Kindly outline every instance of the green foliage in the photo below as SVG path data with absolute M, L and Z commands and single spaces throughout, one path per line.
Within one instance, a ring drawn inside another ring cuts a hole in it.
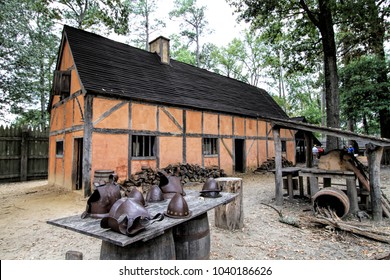
M 5 119 L 7 113 L 20 114 L 31 108 L 38 107 L 41 112 L 41 117 L 46 109 L 50 89 L 51 75 L 56 55 L 56 48 L 58 45 L 58 39 L 53 32 L 53 22 L 58 16 L 48 8 L 48 1 L 42 0 L 37 1 L 29 0 L 18 1 L 14 0 L 0 2 L 2 13 L 0 19 L 2 29 L 1 40 L 0 58 L 1 68 L 1 83 L 0 92 L 2 96 L 0 101 L 2 108 L 6 108 L 7 103 L 7 112 L 1 111 L 0 118 Z M 43 126 L 46 120 L 42 117 L 41 120 Z
M 74 26 L 80 29 L 92 30 L 98 33 L 100 32 L 101 27 L 106 27 L 118 34 L 126 34 L 128 31 L 128 18 L 131 8 L 128 1 L 122 0 L 58 0 L 53 2 L 61 4 L 60 8 L 55 8 L 55 10 L 61 17 L 67 21 L 69 25 Z
M 196 1 L 197 0 L 175 0 L 174 5 L 174 9 L 169 14 L 170 18 L 177 18 L 181 19 L 180 27 L 181 29 L 180 35 L 188 40 L 187 46 L 189 46 L 195 42 L 196 48 L 195 52 L 196 56 L 196 65 L 200 68 L 200 54 L 201 50 L 200 41 L 201 36 L 207 31 L 207 27 L 208 23 L 205 17 L 205 13 L 206 7 L 204 6 L 198 7 Z
M 378 79 L 382 69 L 389 69 L 389 63 L 386 64 L 382 59 L 374 55 L 368 55 L 350 61 L 347 65 L 340 69 L 342 112 L 346 119 L 350 119 L 361 120 L 365 117 L 371 116 L 371 118 L 377 114 L 381 110 L 390 108 L 390 94 L 385 90 L 390 88 L 390 84 L 387 80 L 379 84 Z

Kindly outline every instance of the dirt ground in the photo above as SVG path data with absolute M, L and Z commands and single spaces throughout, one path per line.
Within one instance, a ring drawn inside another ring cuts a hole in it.
M 219 229 L 214 226 L 214 212 L 209 210 L 208 214 L 210 225 L 211 247 L 211 259 L 218 260 L 363 260 L 374 259 L 385 254 L 390 254 L 390 244 L 380 242 L 330 228 L 321 228 L 303 224 L 301 228 L 294 227 L 278 221 L 278 213 L 272 208 L 261 203 L 272 205 L 282 211 L 283 215 L 304 221 L 306 217 L 313 215 L 310 203 L 301 199 L 285 200 L 283 207 L 276 207 L 274 203 L 274 177 L 271 173 L 259 174 L 251 174 L 242 175 L 243 181 L 244 225 L 242 229 L 234 231 Z M 80 191 L 66 191 L 48 186 L 45 180 L 18 183 L 0 184 L 1 209 L 0 228 L 0 260 L 64 260 L 67 250 L 75 250 L 83 253 L 84 260 L 99 260 L 101 241 L 95 238 L 86 236 L 61 228 L 47 224 L 48 220 L 79 214 L 85 210 L 86 200 Z M 390 167 L 383 168 L 381 174 L 382 188 L 390 198 Z M 386 218 L 381 224 L 372 225 L 369 219 L 362 222 L 367 223 L 390 234 L 390 220 Z

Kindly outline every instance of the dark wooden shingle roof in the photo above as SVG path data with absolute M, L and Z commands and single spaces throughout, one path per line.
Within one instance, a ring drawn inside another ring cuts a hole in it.
M 171 59 L 169 65 L 161 63 L 158 55 L 84 31 L 67 26 L 64 26 L 64 34 L 69 43 L 80 79 L 87 93 L 95 93 L 103 95 L 111 95 L 158 103 L 236 114 L 254 117 L 285 119 L 289 118 L 268 93 L 264 90 L 230 78 Z

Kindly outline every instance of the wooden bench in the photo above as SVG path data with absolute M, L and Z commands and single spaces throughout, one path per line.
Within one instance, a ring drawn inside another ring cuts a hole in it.
M 81 213 L 78 215 L 47 221 L 47 223 L 83 234 L 97 238 L 102 240 L 100 259 L 131 259 L 135 260 L 170 259 L 185 259 L 197 259 L 208 258 L 211 245 L 207 245 L 210 241 L 207 212 L 215 207 L 226 204 L 234 200 L 239 193 L 220 192 L 221 196 L 216 198 L 207 198 L 201 197 L 199 191 L 187 190 L 184 197 L 192 214 L 190 217 L 181 219 L 172 218 L 165 216 L 162 221 L 151 224 L 143 231 L 132 237 L 127 236 L 108 229 L 101 228 L 100 223 L 100 219 L 89 218 L 81 219 Z M 167 209 L 170 199 L 165 201 L 156 203 L 149 203 L 146 207 L 152 216 L 158 213 L 164 213 Z M 182 248 L 186 246 L 187 253 L 180 252 L 176 253 L 176 247 Z M 200 254 L 198 250 L 190 247 L 199 247 L 199 242 L 202 242 L 203 250 Z M 193 235 L 186 240 L 183 236 L 183 231 Z M 193 232 L 199 229 L 203 232 Z M 200 236 L 198 239 L 194 238 L 196 236 Z M 176 241 L 180 246 L 175 245 Z

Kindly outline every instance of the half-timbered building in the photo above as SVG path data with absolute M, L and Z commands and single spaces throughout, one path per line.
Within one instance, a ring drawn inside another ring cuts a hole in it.
M 217 166 L 229 174 L 253 170 L 275 153 L 270 119 L 288 119 L 286 114 L 266 91 L 236 80 L 171 59 L 169 53 L 169 40 L 161 36 L 150 43 L 150 51 L 146 51 L 68 26 L 64 26 L 58 57 L 49 107 L 51 117 L 50 122 L 49 184 L 59 185 L 69 189 L 83 189 L 86 196 L 90 194 L 95 170 L 113 169 L 122 181 L 145 166 L 155 169 L 163 168 L 170 164 L 181 163 L 197 164 L 204 167 Z M 285 128 L 281 133 L 283 155 L 290 161 L 295 161 L 294 131 Z

